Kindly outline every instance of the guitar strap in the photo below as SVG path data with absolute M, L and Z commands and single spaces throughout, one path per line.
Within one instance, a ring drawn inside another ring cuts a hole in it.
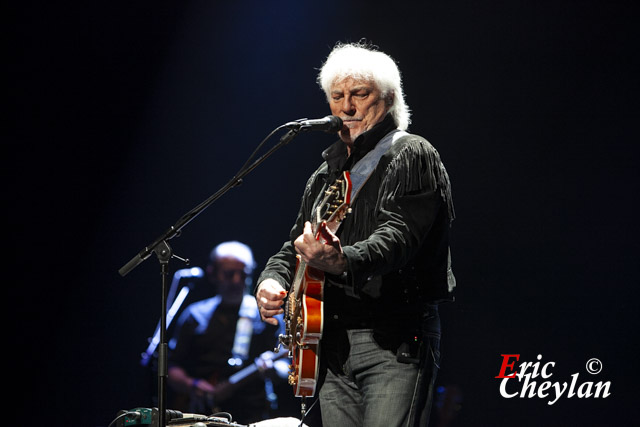
M 256 316 L 255 298 L 245 295 L 240 308 L 232 350 L 232 357 L 239 363 L 238 359 L 243 362 L 247 360 L 249 356 L 249 351 L 254 328 L 254 323 Z
M 376 146 L 354 165 L 349 172 L 352 187 L 350 197 L 352 205 L 361 188 L 371 175 L 378 163 L 380 159 L 399 138 L 409 134 L 399 129 L 395 129 L 383 137 L 376 145 Z M 325 192 L 321 191 L 314 202 L 312 212 L 316 211 L 320 202 L 323 198 Z
M 369 178 L 377 165 L 380 159 L 399 138 L 408 134 L 408 133 L 399 129 L 395 129 L 383 137 L 376 145 L 376 146 L 354 165 L 349 172 L 352 186 L 351 193 L 351 205 L 353 203 L 360 190 L 364 184 Z

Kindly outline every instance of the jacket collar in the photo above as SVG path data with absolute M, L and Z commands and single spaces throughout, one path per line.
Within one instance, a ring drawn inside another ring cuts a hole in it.
M 375 147 L 378 142 L 388 133 L 397 128 L 397 126 L 391 114 L 387 114 L 383 120 L 372 127 L 372 128 L 358 136 L 354 142 L 354 148 L 349 158 L 346 144 L 343 141 L 339 140 L 323 151 L 322 156 L 327 163 L 330 170 L 348 170 L 354 164 Z

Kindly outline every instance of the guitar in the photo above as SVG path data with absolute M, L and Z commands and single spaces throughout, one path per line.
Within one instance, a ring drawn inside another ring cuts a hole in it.
M 285 307 L 285 334 L 280 336 L 280 342 L 289 349 L 289 356 L 292 360 L 288 381 L 293 388 L 295 397 L 310 397 L 314 396 L 318 378 L 319 356 L 319 342 L 322 336 L 323 324 L 323 302 L 324 272 L 308 266 L 298 255 L 295 274 Z M 325 192 L 322 200 L 314 210 L 312 221 L 312 229 L 318 240 L 323 240 L 318 233 L 319 227 L 325 227 L 335 233 L 343 219 L 350 211 L 351 182 L 349 172 L 344 172 Z
M 215 391 L 213 395 L 209 394 L 201 396 L 197 396 L 193 393 L 176 393 L 172 400 L 175 407 L 195 413 L 205 413 L 218 412 L 221 410 L 218 406 L 234 396 L 242 386 L 260 376 L 264 375 L 266 371 L 274 369 L 274 362 L 288 356 L 288 353 L 284 351 L 273 353 L 269 351 L 262 354 L 250 365 L 235 373 L 223 381 L 218 381 L 216 373 L 205 380 L 215 386 Z

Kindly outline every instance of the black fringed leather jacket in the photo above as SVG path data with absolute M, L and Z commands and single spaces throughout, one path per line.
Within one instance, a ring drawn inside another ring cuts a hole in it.
M 326 275 L 324 302 L 325 319 L 339 321 L 346 327 L 369 327 L 378 322 L 414 323 L 427 306 L 451 299 L 455 281 L 451 268 L 449 245 L 449 231 L 454 215 L 449 178 L 437 150 L 421 136 L 403 133 L 380 158 L 377 165 L 351 205 L 352 211 L 344 220 L 337 232 L 348 264 L 348 271 L 340 276 Z M 312 174 L 307 183 L 296 222 L 280 251 L 270 258 L 256 283 L 268 278 L 275 279 L 288 290 L 297 264 L 293 242 L 303 232 L 304 222 L 310 220 L 314 202 L 320 193 L 335 181 L 344 170 L 349 170 L 386 135 L 397 130 L 392 116 L 388 115 L 385 119 L 356 139 L 352 156 L 347 158 L 346 144 L 339 140 L 323 152 L 324 163 Z

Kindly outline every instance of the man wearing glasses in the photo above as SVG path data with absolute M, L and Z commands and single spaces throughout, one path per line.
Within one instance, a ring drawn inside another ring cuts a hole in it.
M 234 417 L 234 421 L 246 424 L 264 419 L 269 405 L 265 388 L 270 386 L 269 379 L 257 374 L 239 384 L 229 385 L 228 378 L 253 364 L 257 357 L 263 369 L 271 365 L 269 360 L 259 359 L 262 354 L 273 348 L 281 331 L 280 325 L 269 325 L 261 321 L 255 299 L 248 295 L 255 263 L 251 249 L 245 244 L 235 241 L 220 243 L 212 250 L 209 262 L 205 270 L 207 280 L 215 288 L 216 296 L 189 305 L 180 316 L 174 336 L 170 341 L 168 380 L 170 386 L 172 409 L 193 413 L 208 415 L 218 412 L 228 412 Z

